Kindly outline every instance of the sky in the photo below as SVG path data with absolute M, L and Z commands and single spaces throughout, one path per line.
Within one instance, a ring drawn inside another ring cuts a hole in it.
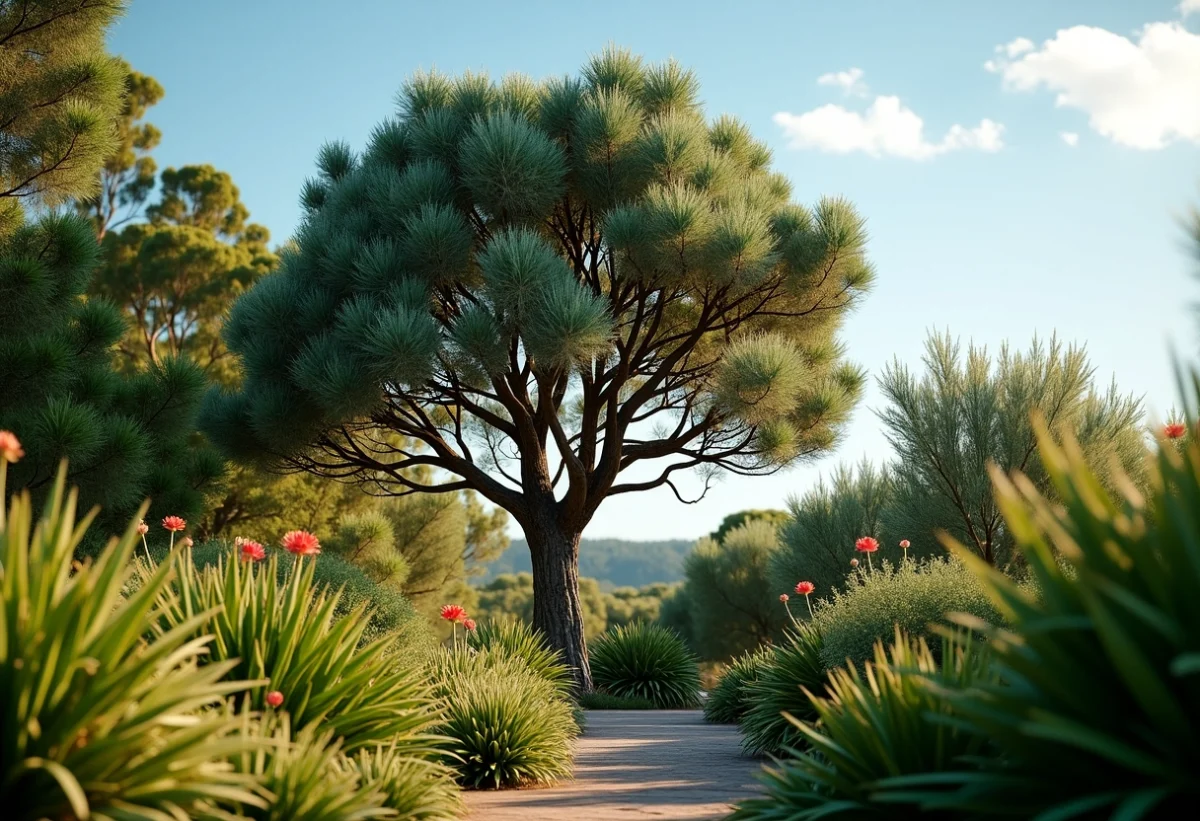
M 155 155 L 160 167 L 208 163 L 231 174 L 252 214 L 281 243 L 298 225 L 298 193 L 322 142 L 340 138 L 361 149 L 374 125 L 394 112 L 395 93 L 414 70 L 521 72 L 537 78 L 572 73 L 611 42 L 658 62 L 673 57 L 698 73 L 708 115 L 735 114 L 774 150 L 774 168 L 790 177 L 797 200 L 813 203 L 824 194 L 848 197 L 867 218 L 878 282 L 843 330 L 850 357 L 875 375 L 895 359 L 919 369 L 926 334 L 937 329 L 995 350 L 1004 341 L 1025 348 L 1036 333 L 1086 345 L 1099 380 L 1140 396 L 1158 419 L 1176 402 L 1171 351 L 1196 351 L 1196 264 L 1178 221 L 1200 198 L 1200 0 L 1009 0 L 1003 3 L 963 3 L 956 0 L 843 0 L 839 2 L 612 0 L 606 3 L 355 0 L 339 4 L 309 0 L 211 0 L 201 3 L 135 1 L 110 38 L 111 49 L 162 83 L 167 95 L 148 117 L 164 134 Z M 835 454 L 770 477 L 723 479 L 699 504 L 683 505 L 666 489 L 614 497 L 603 504 L 584 536 L 641 539 L 696 538 L 714 529 L 725 515 L 747 508 L 782 507 L 843 461 L 886 460 L 891 454 L 875 412 L 882 403 L 873 379 Z

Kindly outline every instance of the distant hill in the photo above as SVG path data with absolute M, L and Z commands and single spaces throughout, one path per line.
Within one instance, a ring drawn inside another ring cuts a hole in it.
M 580 576 L 596 578 L 606 587 L 641 586 L 658 582 L 676 582 L 683 580 L 683 560 L 695 542 L 690 540 L 632 541 L 613 539 L 593 539 L 583 538 L 580 550 Z M 532 572 L 528 545 L 524 539 L 515 539 L 507 550 L 495 561 L 486 566 L 486 574 L 476 578 L 476 584 L 483 584 L 504 573 Z

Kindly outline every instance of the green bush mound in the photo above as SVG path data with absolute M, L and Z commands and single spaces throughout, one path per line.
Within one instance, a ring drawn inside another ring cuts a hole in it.
M 573 741 L 580 729 L 572 703 L 553 680 L 542 676 L 523 659 L 499 644 L 485 649 L 441 650 L 433 655 L 431 669 L 435 692 L 444 706 L 444 721 L 436 730 L 448 740 L 446 761 L 456 772 L 458 782 L 473 789 L 496 789 L 550 783 L 571 775 Z
M 704 706 L 704 717 L 709 723 L 738 724 L 749 709 L 751 704 L 746 687 L 747 684 L 757 681 L 763 669 L 772 662 L 773 654 L 769 648 L 761 648 L 742 655 L 735 659 L 709 694 Z
M 519 658 L 536 674 L 551 683 L 556 689 L 565 694 L 575 686 L 571 667 L 564 663 L 560 652 L 551 648 L 543 637 L 525 622 L 510 616 L 497 620 L 481 623 L 468 636 L 469 646 L 480 650 L 496 649 L 505 656 Z
M 950 723 L 938 719 L 952 715 L 943 691 L 959 691 L 990 679 L 985 655 L 976 642 L 943 640 L 936 655 L 923 638 L 909 639 L 897 627 L 890 648 L 877 641 L 872 662 L 831 671 L 824 695 L 812 698 L 813 720 L 791 722 L 809 746 L 806 751 L 796 751 L 764 775 L 765 796 L 740 803 L 730 821 L 813 821 L 827 817 L 862 818 L 876 814 L 890 818 L 925 817 L 917 802 L 886 802 L 889 780 L 906 774 L 947 772 L 965 758 L 980 755 L 984 743 Z M 938 657 L 950 661 L 939 665 Z
M 947 614 L 959 612 L 994 622 L 1000 617 L 978 578 L 961 562 L 951 559 L 931 559 L 918 562 L 911 560 L 898 566 L 883 561 L 873 572 L 853 573 L 847 580 L 845 590 L 837 590 L 817 608 L 815 619 L 824 639 L 823 662 L 827 669 L 839 668 L 848 662 L 860 664 L 873 659 L 875 643 L 890 640 L 897 625 L 908 635 L 931 637 L 936 626 L 949 624 Z
M 138 537 L 134 522 L 90 563 L 72 567 L 73 555 L 95 514 L 76 522 L 76 491 L 66 492 L 65 464 L 47 495 L 41 518 L 35 521 L 29 492 L 13 493 L 8 511 L 0 507 L 0 802 L 3 817 L 12 821 L 78 818 L 167 818 L 169 810 L 194 813 L 217 794 L 260 806 L 262 798 L 220 763 L 249 743 L 236 735 L 236 720 L 205 708 L 218 706 L 228 694 L 253 685 L 237 678 L 230 660 L 197 667 L 212 639 L 194 636 L 194 622 L 161 630 L 152 644 L 142 640 L 155 623 L 155 600 L 169 582 L 169 567 L 148 575 L 140 591 L 126 599 L 121 595 Z M 0 503 L 6 498 L 4 454 L 0 451 Z
M 696 706 L 699 700 L 700 680 L 698 660 L 674 632 L 659 626 L 639 623 L 616 628 L 600 636 L 590 648 L 590 660 L 593 682 L 598 690 L 622 698 L 639 698 L 650 702 L 657 708 L 688 708 Z
M 745 682 L 744 698 L 750 705 L 742 717 L 739 727 L 742 733 L 742 749 L 749 755 L 777 755 L 800 740 L 800 733 L 787 715 L 803 721 L 814 720 L 816 711 L 805 690 L 820 695 L 824 693 L 826 670 L 822 659 L 823 641 L 820 629 L 803 622 L 784 642 L 771 650 L 769 660 L 760 668 L 757 680 Z

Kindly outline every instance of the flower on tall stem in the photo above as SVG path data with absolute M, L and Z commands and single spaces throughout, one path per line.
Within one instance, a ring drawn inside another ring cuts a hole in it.
M 6 494 L 7 466 L 10 462 L 14 463 L 23 458 L 24 452 L 19 440 L 13 432 L 5 430 L 0 430 L 0 529 L 4 529 L 6 518 Z
M 139 522 L 137 527 L 137 531 L 142 540 L 148 563 L 152 561 L 148 550 L 148 546 L 146 536 L 149 530 L 149 526 L 144 519 Z
M 813 610 L 811 604 L 811 595 L 815 590 L 815 585 L 809 581 L 802 581 L 796 584 L 795 593 L 804 595 L 811 619 L 813 616 Z
M 476 629 L 477 625 L 474 619 L 469 618 L 465 618 L 462 623 L 465 629 L 468 633 L 472 632 Z
M 167 516 L 162 521 L 162 527 L 171 533 L 169 550 L 173 550 L 175 534 L 182 531 L 186 528 L 186 521 L 180 517 L 176 516 Z
M 879 549 L 879 544 L 877 540 L 869 536 L 865 536 L 858 539 L 855 544 L 855 550 L 867 554 L 869 572 L 874 570 L 871 562 L 871 554 L 875 552 Z
M 280 542 L 284 549 L 298 557 L 309 556 L 315 556 L 321 553 L 319 539 L 311 533 L 301 530 L 294 530 L 286 533 Z
M 264 547 L 260 543 L 247 539 L 243 539 L 238 547 L 241 560 L 245 562 L 254 562 L 263 560 L 266 555 Z
M 454 648 L 457 649 L 457 634 L 456 629 L 458 624 L 464 622 L 467 616 L 465 609 L 461 605 L 453 604 L 447 604 L 442 607 L 441 612 L 441 618 L 451 622 L 452 626 L 452 637 Z
M 907 551 L 911 545 L 910 541 L 906 539 L 902 539 L 899 544 L 903 551 L 903 562 L 907 562 Z

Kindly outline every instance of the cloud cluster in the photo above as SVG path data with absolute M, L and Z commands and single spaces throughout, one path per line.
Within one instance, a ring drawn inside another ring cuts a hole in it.
M 1189 32 L 1178 22 L 1149 23 L 1138 32 L 1136 41 L 1100 28 L 1081 25 L 1062 30 L 1037 48 L 1024 37 L 997 48 L 998 57 L 983 64 L 987 70 L 1000 75 L 1006 88 L 1026 92 L 1044 89 L 1054 92 L 1056 106 L 1081 110 L 1087 114 L 1092 129 L 1121 145 L 1139 149 L 1158 149 L 1178 140 L 1200 143 L 1200 35 Z M 1200 12 L 1200 0 L 1183 0 L 1180 13 Z
M 974 128 L 955 124 L 938 140 L 926 136 L 924 120 L 895 96 L 879 95 L 863 112 L 853 111 L 841 105 L 828 104 L 800 114 L 779 111 L 773 119 L 783 129 L 790 148 L 819 150 L 829 153 L 846 154 L 860 152 L 876 157 L 888 156 L 917 160 L 926 160 L 948 152 L 971 149 L 989 152 L 999 151 L 1003 146 L 1002 136 L 1003 126 L 986 118 Z M 867 96 L 868 92 L 862 69 L 852 68 L 846 71 L 826 74 L 818 78 L 818 84 L 841 88 L 848 95 Z

